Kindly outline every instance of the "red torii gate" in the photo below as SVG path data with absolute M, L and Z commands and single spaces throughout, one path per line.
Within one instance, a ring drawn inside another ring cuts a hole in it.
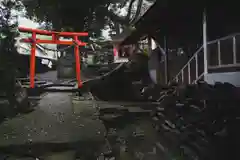
M 78 37 L 83 36 L 88 36 L 88 33 L 86 32 L 62 32 L 48 31 L 44 30 L 36 29 L 29 28 L 19 27 L 19 31 L 22 32 L 32 33 L 32 37 L 30 38 L 24 38 L 19 41 L 21 41 L 27 43 L 31 43 L 31 49 L 30 68 L 30 87 L 33 88 L 34 88 L 35 68 L 35 63 L 36 45 L 37 43 L 48 44 L 52 44 L 71 45 L 75 45 L 74 51 L 75 50 L 76 70 L 76 76 L 78 83 L 78 85 L 79 89 L 82 85 L 81 79 L 80 76 L 80 59 L 79 46 L 84 46 L 88 43 L 81 42 L 78 38 Z M 52 36 L 52 40 L 45 40 L 37 39 L 36 34 L 45 35 Z M 59 37 L 72 37 L 74 41 L 59 40 Z

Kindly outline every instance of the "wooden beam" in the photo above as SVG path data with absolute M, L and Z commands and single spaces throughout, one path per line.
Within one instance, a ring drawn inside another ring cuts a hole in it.
M 72 41 L 56 40 L 42 40 L 38 39 L 37 38 L 36 43 L 45 44 L 53 44 L 68 45 L 72 45 L 76 44 Z M 28 38 L 24 39 L 21 39 L 20 42 L 31 43 L 33 42 L 33 40 Z M 80 46 L 84 46 L 88 44 L 87 43 L 79 41 L 75 42 Z
M 59 32 L 51 31 L 36 29 L 21 27 L 19 27 L 19 31 L 22 32 L 32 33 L 35 32 L 37 34 L 46 35 L 50 35 L 65 36 L 88 36 L 88 33 L 86 32 Z

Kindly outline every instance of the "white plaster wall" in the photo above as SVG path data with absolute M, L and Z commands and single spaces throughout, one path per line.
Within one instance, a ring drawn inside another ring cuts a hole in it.
M 160 63 L 158 59 L 159 59 L 158 56 L 159 56 L 158 53 L 154 52 L 150 55 L 149 59 L 150 57 L 148 65 L 149 69 L 149 73 L 150 77 L 155 84 L 157 83 L 157 71 L 159 67 Z
M 57 58 L 57 53 L 52 51 L 46 51 L 45 55 L 41 50 L 37 49 L 36 50 L 36 57 L 44 58 L 53 60 L 57 60 L 58 56 Z M 31 48 L 28 46 L 24 46 L 22 45 L 17 47 L 17 52 L 18 50 L 19 54 L 28 55 L 30 55 Z
M 157 73 L 160 67 L 159 55 L 160 56 L 161 56 L 160 53 L 152 52 L 151 52 L 149 56 L 150 56 L 149 59 L 148 68 L 149 66 L 149 73 L 150 77 L 155 84 L 157 84 L 158 79 L 157 78 Z M 158 46 L 155 40 L 153 39 L 151 39 L 151 50 L 153 50 L 157 48 Z M 160 49 L 162 49 L 161 47 Z
M 31 48 L 29 44 L 18 41 L 22 38 L 26 38 L 30 37 L 30 34 L 21 33 L 19 37 L 17 38 L 16 39 L 16 44 L 15 44 L 19 53 L 19 54 L 30 55 Z M 36 57 L 46 58 L 48 59 L 57 60 L 57 54 L 59 53 L 49 50 L 45 50 L 45 52 L 44 54 L 41 50 L 37 49 L 36 50 Z M 57 49 L 57 45 L 55 44 L 40 44 L 43 46 L 50 49 L 55 50 Z M 50 36 L 46 36 L 38 35 L 37 38 L 46 39 L 51 39 L 51 37 Z
M 240 72 L 227 72 L 223 73 L 212 73 L 205 75 L 205 77 L 204 78 L 206 82 L 210 84 L 214 84 L 216 82 L 228 82 L 234 85 L 239 86 L 240 86 Z

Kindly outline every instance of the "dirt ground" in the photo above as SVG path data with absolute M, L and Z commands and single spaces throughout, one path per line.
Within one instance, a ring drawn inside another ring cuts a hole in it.
M 98 144 L 102 144 L 104 140 L 105 129 L 103 125 L 99 120 L 88 117 L 83 117 L 80 112 L 79 114 L 73 112 L 72 103 L 72 93 L 47 93 L 40 101 L 33 112 L 27 114 L 19 115 L 13 118 L 7 119 L 0 124 L 0 152 L 19 154 L 20 155 L 27 154 L 31 155 L 40 154 L 44 154 L 47 152 L 54 150 L 58 151 L 78 148 L 82 146 L 92 146 L 92 149 L 95 150 Z M 41 78 L 50 80 L 57 81 L 56 76 L 56 72 L 51 72 L 40 75 Z

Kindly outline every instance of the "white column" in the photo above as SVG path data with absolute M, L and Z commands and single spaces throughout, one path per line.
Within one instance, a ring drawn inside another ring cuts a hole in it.
M 207 19 L 206 15 L 207 17 L 206 9 L 204 9 L 203 16 L 203 41 L 204 57 L 204 75 L 208 73 L 208 55 L 207 50 L 208 52 L 207 47 Z

